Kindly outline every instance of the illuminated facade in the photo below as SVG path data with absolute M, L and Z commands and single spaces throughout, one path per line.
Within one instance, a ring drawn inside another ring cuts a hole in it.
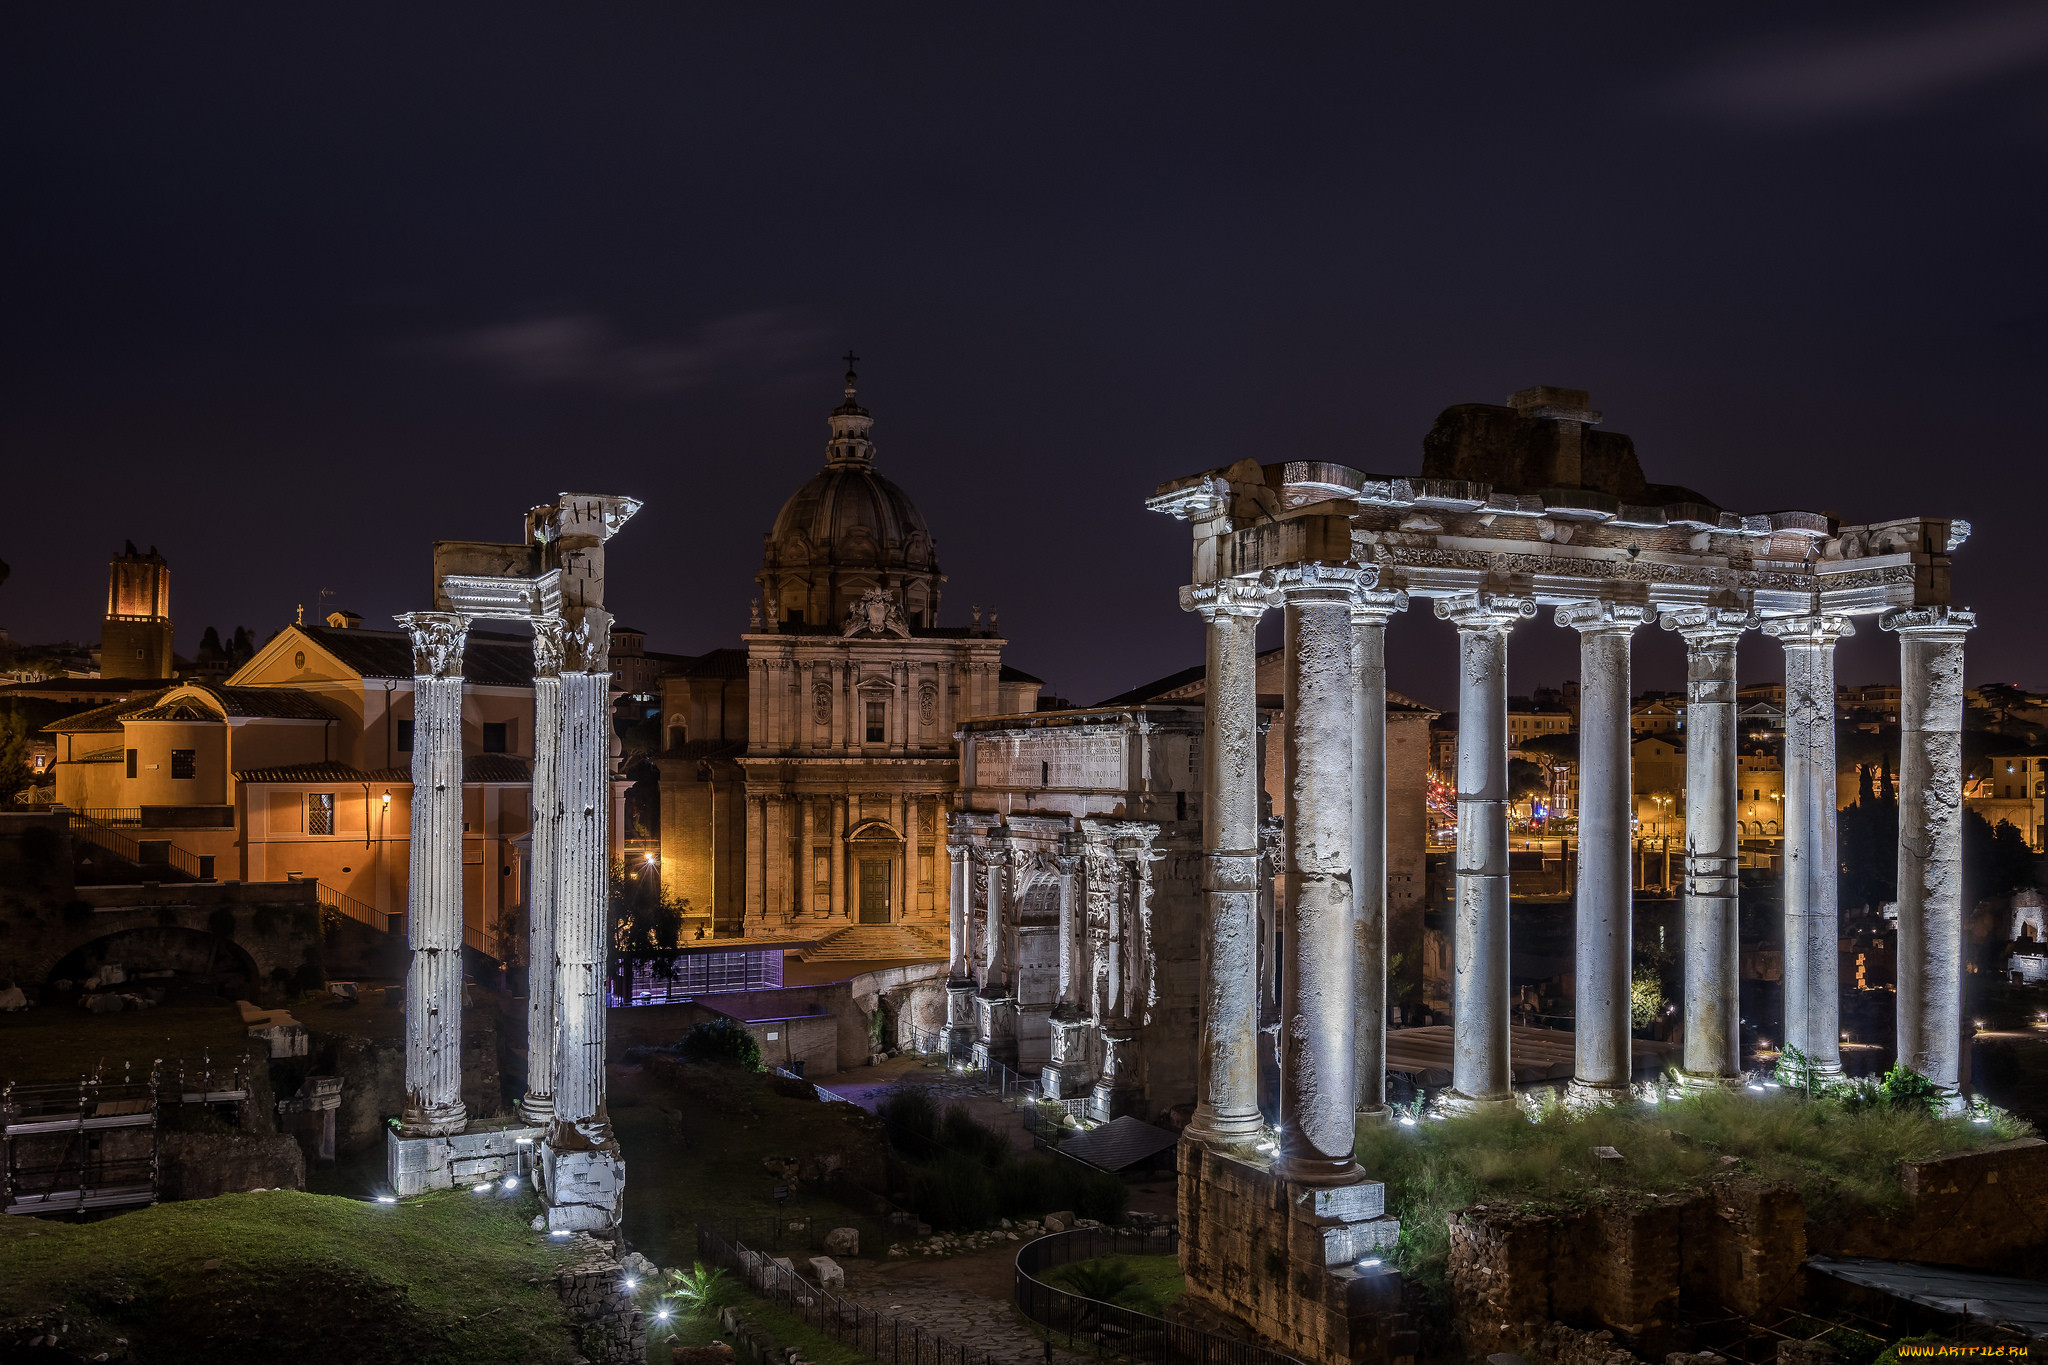
M 106 678 L 167 679 L 175 674 L 167 563 L 153 545 L 147 553 L 138 552 L 132 541 L 110 562 L 107 606 L 100 649 L 100 675 Z

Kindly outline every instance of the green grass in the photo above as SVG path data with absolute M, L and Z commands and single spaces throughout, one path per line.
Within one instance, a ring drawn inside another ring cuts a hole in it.
M 1696 1186 L 1727 1168 L 1722 1158 L 1737 1158 L 1734 1168 L 1764 1180 L 1796 1186 L 1806 1201 L 1809 1219 L 1825 1223 L 1862 1211 L 1892 1208 L 1903 1199 L 1895 1164 L 2030 1134 L 2028 1125 L 2000 1114 L 1990 1125 L 1888 1107 L 1855 1109 L 1837 1100 L 1808 1100 L 1788 1092 L 1711 1091 L 1655 1106 L 1627 1105 L 1575 1115 L 1554 1105 L 1534 1118 L 1519 1110 L 1403 1125 L 1377 1125 L 1361 1128 L 1356 1151 L 1364 1170 L 1387 1185 L 1389 1210 L 1402 1220 L 1399 1254 L 1403 1270 L 1440 1295 L 1449 1245 L 1448 1215 L 1478 1202 L 1506 1202 L 1553 1209 L 1581 1206 L 1614 1191 L 1670 1192 Z M 1612 1146 L 1624 1156 L 1621 1163 L 1602 1162 L 1592 1154 L 1598 1146 Z
M 0 1320 L 61 1310 L 75 1337 L 65 1345 L 87 1359 L 126 1337 L 132 1357 L 174 1365 L 284 1359 L 303 1365 L 434 1360 L 459 1365 L 568 1361 L 576 1352 L 550 1278 L 566 1252 L 526 1226 L 539 1207 L 530 1196 L 479 1198 L 467 1191 L 441 1193 L 390 1206 L 279 1190 L 168 1204 L 85 1225 L 22 1218 L 0 1219 Z
M 1128 1283 L 1107 1301 L 1151 1315 L 1160 1315 L 1185 1291 L 1185 1278 L 1176 1255 L 1123 1256 L 1074 1262 L 1058 1267 L 1042 1277 L 1046 1282 L 1075 1293 L 1088 1293 L 1088 1287 L 1101 1270 L 1119 1266 L 1130 1278 Z

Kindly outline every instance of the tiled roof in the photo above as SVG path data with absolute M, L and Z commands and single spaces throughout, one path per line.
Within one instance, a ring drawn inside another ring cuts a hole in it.
M 464 760 L 464 781 L 468 783 L 507 783 L 522 784 L 532 781 L 529 761 L 514 754 L 468 754 Z
M 97 750 L 74 758 L 69 762 L 78 763 L 110 763 L 123 761 L 124 748 L 117 746 Z
M 51 722 L 42 728 L 48 733 L 118 732 L 121 728 L 121 720 L 124 714 L 149 704 L 170 688 L 166 685 L 147 695 L 77 713 Z
M 321 762 L 239 770 L 234 774 L 238 781 L 256 783 L 304 782 L 309 783 L 344 782 L 364 782 L 373 780 L 370 773 L 339 762 Z
M 1018 682 L 1043 684 L 1044 680 L 1007 664 L 1003 664 L 1000 669 L 999 676 L 999 682 Z
M 403 631 L 344 629 L 310 625 L 294 627 L 332 653 L 340 662 L 364 677 L 411 679 L 415 674 L 410 640 Z M 472 629 L 468 633 L 464 658 L 464 678 L 471 685 L 531 687 L 533 672 L 530 636 Z
M 185 700 L 124 713 L 123 720 L 150 721 L 169 721 L 211 723 L 220 723 L 222 719 L 220 715 Z
M 192 684 L 214 696 L 228 716 L 319 720 L 330 721 L 338 718 L 310 693 L 287 687 L 231 687 L 206 684 Z

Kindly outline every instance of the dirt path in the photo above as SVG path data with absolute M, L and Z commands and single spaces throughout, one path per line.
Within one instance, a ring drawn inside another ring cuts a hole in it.
M 1012 1304 L 1015 1255 L 1021 1240 L 976 1253 L 937 1260 L 844 1263 L 847 1296 L 878 1310 L 989 1355 L 1008 1365 L 1041 1365 L 1046 1360 L 1044 1346 Z M 1095 1358 L 1055 1350 L 1052 1360 L 1070 1365 Z

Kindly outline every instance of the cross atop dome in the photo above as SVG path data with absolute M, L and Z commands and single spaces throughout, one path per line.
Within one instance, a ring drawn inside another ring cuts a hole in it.
M 849 349 L 844 358 L 847 363 L 843 403 L 832 411 L 829 418 L 832 434 L 828 449 L 828 467 L 849 465 L 872 466 L 874 452 L 868 433 L 872 425 L 872 416 L 856 401 L 858 356 Z

